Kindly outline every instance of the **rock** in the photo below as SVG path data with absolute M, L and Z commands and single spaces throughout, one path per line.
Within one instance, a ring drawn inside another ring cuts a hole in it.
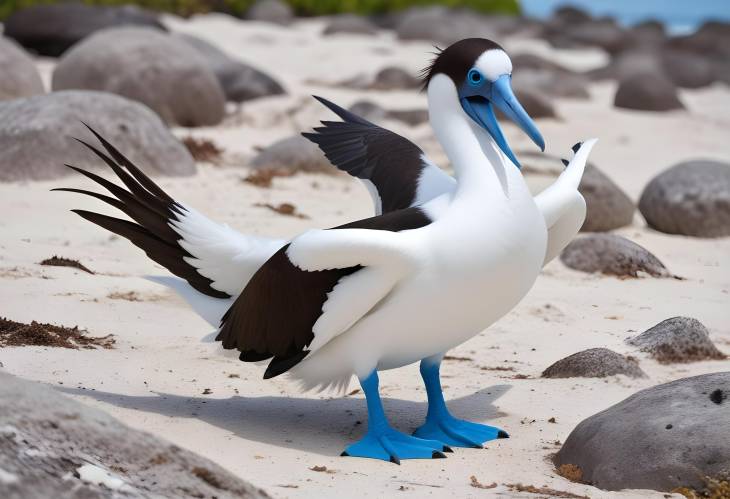
M 561 97 L 585 99 L 590 97 L 588 90 L 588 81 L 586 77 L 568 72 L 563 73 L 556 71 L 531 69 L 521 69 L 513 75 L 513 88 L 517 91 L 522 90 L 545 94 L 552 97 Z
M 644 332 L 625 341 L 629 344 L 638 347 L 641 351 L 649 353 L 653 358 L 662 363 L 684 363 L 705 360 L 721 360 L 727 357 L 718 350 L 709 337 L 708 329 L 696 319 L 687 317 L 675 317 L 663 321 Z
M 408 109 L 406 110 L 392 110 L 388 112 L 388 117 L 392 119 L 397 120 L 412 126 L 416 126 L 429 121 L 429 113 L 427 109 Z
M 220 123 L 224 117 L 225 95 L 216 77 L 195 49 L 175 38 L 154 30 L 142 28 L 114 28 L 98 32 L 76 45 L 61 58 L 53 74 L 53 90 L 78 89 L 109 91 L 142 102 L 159 114 L 167 123 L 185 126 L 208 126 Z
M 730 23 L 715 21 L 710 21 L 705 23 L 696 31 L 688 35 L 675 37 L 668 40 L 666 44 L 668 48 L 673 49 L 693 52 L 718 61 L 727 60 L 730 56 Z
M 195 173 L 194 161 L 183 145 L 169 132 L 157 115 L 141 104 L 112 94 L 87 91 L 63 91 L 22 99 L 0 102 L 0 181 L 55 179 L 73 173 L 62 164 L 68 163 L 81 168 L 100 168 L 100 160 L 73 139 L 79 137 L 95 144 L 95 140 L 80 122 L 85 121 L 114 145 L 133 162 L 147 173 L 170 175 L 191 175 Z
M 300 135 L 296 135 L 278 141 L 265 148 L 254 157 L 251 163 L 252 168 L 263 170 L 279 170 L 292 173 L 300 171 L 311 172 L 336 173 L 335 169 L 326 158 L 317 145 Z
M 633 26 L 629 29 L 627 35 L 629 39 L 629 44 L 633 50 L 636 48 L 645 49 L 647 48 L 656 49 L 660 48 L 666 41 L 666 31 L 664 26 L 661 22 L 654 20 L 648 20 Z
M 282 25 L 289 25 L 294 19 L 294 13 L 291 7 L 286 3 L 280 0 L 257 0 L 246 12 L 246 19 L 254 21 L 259 21 Z
M 567 266 L 572 269 L 590 273 L 599 272 L 605 274 L 626 277 L 639 277 L 639 272 L 645 273 L 655 277 L 670 277 L 671 275 L 661 261 L 648 251 L 639 245 L 623 237 L 612 234 L 592 234 L 577 238 L 567 245 L 560 255 L 561 261 Z
M 0 101 L 4 100 L 30 96 L 44 93 L 44 87 L 39 73 L 32 58 L 12 40 L 0 36 L 0 70 Z
M 571 464 L 580 467 L 583 480 L 599 488 L 609 490 L 632 489 L 649 489 L 669 492 L 681 486 L 700 491 L 704 488 L 703 477 L 718 478 L 730 473 L 730 440 L 727 436 L 730 425 L 730 399 L 730 372 L 719 372 L 677 380 L 643 390 L 581 422 L 571 433 L 554 459 L 556 466 Z
M 387 119 L 391 119 L 403 122 L 411 126 L 415 126 L 428 121 L 429 117 L 428 110 L 424 109 L 398 110 L 386 110 L 371 101 L 361 100 L 352 105 L 349 110 L 355 114 L 375 123 L 381 122 Z
M 377 34 L 377 27 L 368 19 L 364 17 L 352 14 L 344 14 L 332 17 L 329 23 L 323 31 L 323 35 L 327 36 L 342 33 L 349 34 L 372 35 Z
M 632 378 L 646 377 L 645 373 L 641 370 L 636 360 L 630 357 L 625 357 L 611 350 L 604 348 L 591 348 L 571 355 L 556 362 L 547 368 L 542 374 L 542 378 L 562 378 L 585 377 L 591 378 L 611 376 L 622 374 Z
M 730 235 L 730 164 L 707 160 L 694 160 L 677 164 L 661 173 L 651 180 L 644 190 L 639 201 L 639 209 L 651 228 L 667 233 L 701 237 L 721 237 Z
M 552 19 L 566 25 L 576 25 L 591 21 L 591 16 L 586 12 L 576 7 L 570 6 L 564 6 L 555 10 L 552 16 Z
M 566 28 L 563 34 L 568 36 L 573 42 L 579 45 L 598 47 L 612 54 L 618 53 L 627 49 L 627 36 L 626 31 L 615 23 L 611 18 L 607 20 L 594 20 L 576 25 Z
M 25 499 L 51 497 L 79 498 L 114 497 L 183 497 L 269 498 L 266 493 L 207 459 L 147 433 L 130 428 L 101 410 L 86 406 L 60 394 L 45 384 L 27 381 L 0 371 L 0 488 L 4 499 Z
M 579 185 L 579 191 L 586 200 L 587 210 L 586 219 L 581 229 L 585 232 L 604 232 L 632 224 L 635 207 L 632 201 L 614 182 L 595 166 L 589 164 L 586 169 Z
M 673 51 L 668 51 L 663 54 L 663 66 L 665 73 L 677 86 L 685 88 L 699 88 L 712 84 L 715 80 L 715 76 L 712 63 L 703 56 L 689 52 Z
M 204 59 L 210 69 L 214 73 L 222 87 L 228 101 L 240 102 L 273 95 L 281 95 L 286 93 L 282 86 L 270 76 L 253 67 L 229 57 L 224 51 L 206 41 L 188 34 L 174 34 L 173 36 L 194 48 Z
M 45 56 L 58 57 L 74 44 L 96 31 L 107 28 L 123 26 L 142 26 L 163 31 L 167 31 L 154 13 L 129 5 L 118 7 L 108 7 L 94 6 L 77 3 L 60 3 L 52 5 L 37 5 L 25 8 L 14 13 L 6 19 L 4 32 L 5 36 L 13 38 L 28 49 Z
M 404 12 L 396 29 L 396 34 L 400 40 L 423 40 L 432 41 L 447 46 L 464 38 L 479 37 L 493 39 L 498 38 L 497 26 L 486 17 L 467 9 L 456 11 L 439 6 L 432 6 L 428 7 L 414 7 Z
M 419 88 L 421 85 L 421 81 L 410 73 L 398 67 L 386 67 L 379 71 L 368 88 L 380 90 L 402 90 Z
M 641 73 L 626 78 L 621 81 L 614 98 L 614 106 L 622 108 L 649 111 L 666 111 L 685 108 L 679 99 L 675 85 L 663 75 L 652 73 Z
M 589 71 L 585 74 L 590 78 L 597 81 L 609 79 L 621 81 L 635 76 L 641 74 L 655 74 L 664 75 L 664 70 L 661 59 L 661 53 L 650 50 L 642 50 L 638 49 L 625 52 L 615 56 L 611 60 L 606 66 Z
M 519 101 L 532 119 L 547 118 L 556 118 L 557 115 L 551 102 L 546 99 L 535 89 L 515 89 L 515 93 Z M 500 119 L 505 119 L 502 113 L 498 112 L 497 114 Z

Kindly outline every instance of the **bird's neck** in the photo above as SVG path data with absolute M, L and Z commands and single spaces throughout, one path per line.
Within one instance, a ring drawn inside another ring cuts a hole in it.
M 482 197 L 491 193 L 507 195 L 506 165 L 506 160 L 491 136 L 468 117 L 461 107 L 454 86 L 446 75 L 436 75 L 429 84 L 428 93 L 430 123 L 454 169 L 457 182 L 456 197 Z

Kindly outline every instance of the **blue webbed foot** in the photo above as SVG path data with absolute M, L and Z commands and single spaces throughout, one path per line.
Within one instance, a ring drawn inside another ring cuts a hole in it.
M 383 430 L 369 432 L 359 441 L 347 447 L 341 456 L 365 457 L 384 460 L 399 464 L 401 459 L 420 459 L 445 458 L 444 452 L 452 452 L 451 448 L 440 441 L 425 439 L 407 435 L 392 428 L 387 428 Z
M 414 436 L 421 438 L 441 441 L 449 446 L 460 447 L 464 447 L 481 448 L 483 443 L 492 440 L 502 438 L 508 438 L 509 436 L 505 431 L 495 427 L 490 426 L 458 419 L 447 414 L 436 418 L 430 418 L 420 427 L 414 432 Z

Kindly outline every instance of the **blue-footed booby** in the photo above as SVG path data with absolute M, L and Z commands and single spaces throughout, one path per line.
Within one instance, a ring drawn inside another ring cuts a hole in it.
M 497 109 L 516 124 L 544 151 L 544 139 L 511 90 L 512 61 L 499 45 L 487 39 L 465 39 L 441 51 L 423 74 L 431 125 L 455 171 L 455 179 L 439 168 L 412 142 L 320 98 L 342 121 L 326 121 L 306 137 L 318 144 L 332 164 L 363 181 L 373 197 L 376 216 L 330 229 L 312 229 L 288 241 L 242 234 L 214 222 L 187 205 L 174 200 L 102 137 L 94 132 L 106 152 L 84 141 L 120 178 L 127 190 L 95 174 L 71 167 L 105 187 L 114 197 L 77 189 L 59 189 L 91 195 L 123 211 L 133 222 L 82 210 L 73 210 L 85 219 L 126 238 L 180 279 L 167 281 L 218 329 L 215 338 L 226 349 L 237 349 L 244 362 L 268 361 L 264 379 L 287 373 L 306 389 L 332 387 L 344 389 L 353 376 L 357 376 L 366 398 L 369 419 L 365 436 L 345 449 L 343 455 L 373 458 L 399 463 L 401 459 L 442 457 L 453 447 L 480 447 L 488 440 L 509 436 L 502 429 L 458 419 L 450 414 L 441 389 L 439 367 L 446 352 L 473 337 L 510 311 L 530 290 L 543 267 L 574 237 L 584 220 L 586 208 L 578 187 L 594 139 L 575 145 L 571 161 L 553 184 L 533 198 L 494 113 Z M 428 410 L 425 422 L 411 436 L 390 426 L 378 392 L 378 372 L 404 366 L 418 361 L 427 392 Z

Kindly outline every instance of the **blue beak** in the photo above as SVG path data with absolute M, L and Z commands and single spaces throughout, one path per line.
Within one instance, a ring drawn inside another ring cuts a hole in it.
M 521 167 L 505 138 L 496 118 L 494 108 L 495 106 L 506 116 L 521 128 L 543 152 L 545 148 L 545 143 L 536 125 L 518 101 L 511 87 L 511 76 L 507 74 L 500 76 L 495 82 L 487 82 L 478 89 L 470 88 L 465 88 L 460 97 L 461 104 L 466 114 L 487 131 L 493 138 L 498 146 L 509 159 L 519 168 Z

